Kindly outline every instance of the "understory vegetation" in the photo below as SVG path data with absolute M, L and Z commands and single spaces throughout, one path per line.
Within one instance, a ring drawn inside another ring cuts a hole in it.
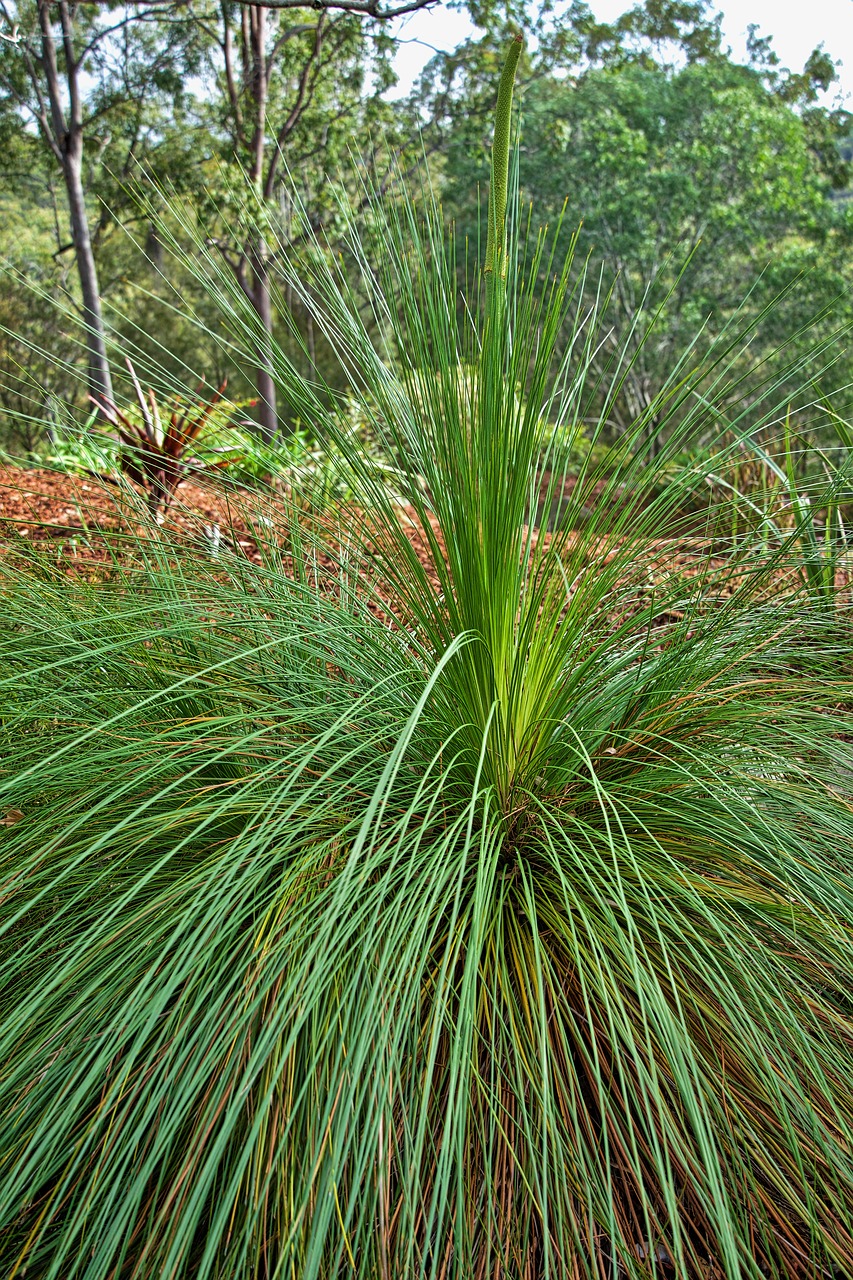
M 732 308 L 710 338 L 663 343 L 655 384 L 613 443 L 613 412 L 667 322 L 639 310 L 628 328 L 611 324 L 614 296 L 568 216 L 542 232 L 520 198 L 525 158 L 510 142 L 517 39 L 500 76 L 482 261 L 448 223 L 427 174 L 380 183 L 359 163 L 336 200 L 334 241 L 318 229 L 293 253 L 250 188 L 241 198 L 240 225 L 269 245 L 270 290 L 284 332 L 272 336 L 220 252 L 174 191 L 156 234 L 205 302 L 189 318 L 239 364 L 262 356 L 289 411 L 320 443 L 316 466 L 269 480 L 270 449 L 228 498 L 253 510 L 259 556 L 182 541 L 151 496 L 133 489 L 133 461 L 163 471 L 166 439 L 139 349 L 138 417 L 86 469 L 113 468 L 116 492 L 137 503 L 123 541 L 91 576 L 72 572 L 26 538 L 7 538 L 0 570 L 0 948 L 0 1260 L 4 1274 L 42 1280 L 415 1280 L 596 1280 L 653 1277 L 801 1280 L 853 1274 L 853 793 L 849 522 L 851 442 L 838 375 L 850 335 L 828 312 L 762 360 L 749 359 L 758 325 L 774 326 L 790 295 Z M 307 352 L 304 316 L 327 353 L 329 376 Z M 187 435 L 176 408 L 170 440 Z

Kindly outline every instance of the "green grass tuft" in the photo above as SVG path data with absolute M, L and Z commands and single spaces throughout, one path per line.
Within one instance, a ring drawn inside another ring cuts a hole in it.
M 809 604 L 790 539 L 776 552 L 699 555 L 696 574 L 667 573 L 696 477 L 676 471 L 662 488 L 643 445 L 645 417 L 606 474 L 567 475 L 578 434 L 600 439 L 623 367 L 605 388 L 590 373 L 603 321 L 579 310 L 578 267 L 553 261 L 546 295 L 532 289 L 553 241 L 520 231 L 510 193 L 506 301 L 480 328 L 477 294 L 460 300 L 450 245 L 433 202 L 367 191 L 338 259 L 317 240 L 312 277 L 299 276 L 282 251 L 275 269 L 337 350 L 386 468 L 361 454 L 331 388 L 306 382 L 276 349 L 276 379 L 298 413 L 347 457 L 359 506 L 283 519 L 262 567 L 224 549 L 215 559 L 152 528 L 98 585 L 68 577 L 17 548 L 5 558 L 0 588 L 0 848 L 2 867 L 0 1027 L 0 1260 L 4 1274 L 49 1280 L 338 1280 L 528 1280 L 649 1276 L 804 1277 L 853 1274 L 853 824 L 848 611 Z M 666 441 L 661 467 L 699 432 L 747 436 L 748 398 L 728 372 L 742 336 L 732 327 L 700 370 L 686 353 L 649 412 Z M 253 318 L 200 235 L 193 266 L 231 318 L 234 344 L 253 342 Z M 536 512 L 555 508 L 552 534 L 535 533 Z M 431 569 L 415 551 L 407 521 L 433 553 Z

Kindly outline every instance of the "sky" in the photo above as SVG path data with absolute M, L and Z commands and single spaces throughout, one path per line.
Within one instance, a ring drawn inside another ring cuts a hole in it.
M 717 0 L 714 8 L 723 15 L 723 33 L 736 59 L 745 58 L 747 26 L 756 22 L 762 35 L 769 36 L 783 66 L 798 72 L 812 50 L 822 43 L 834 59 L 839 63 L 840 87 L 835 84 L 824 99 L 825 105 L 834 105 L 839 93 L 848 109 L 853 109 L 853 0 L 751 0 Z M 467 16 L 448 9 L 442 3 L 431 10 L 419 12 L 399 21 L 396 33 L 400 40 L 396 65 L 400 81 L 394 96 L 401 96 L 409 91 L 417 76 L 436 48 L 450 50 L 470 33 L 473 29 Z M 591 9 L 599 19 L 609 22 L 631 6 L 631 0 L 589 0 Z

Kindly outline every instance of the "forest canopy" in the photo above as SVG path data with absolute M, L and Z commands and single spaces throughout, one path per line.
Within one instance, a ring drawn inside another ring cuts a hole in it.
M 130 5 L 2 0 L 0 55 L 0 257 L 0 446 L 17 453 L 45 449 L 47 422 L 85 413 L 123 377 L 124 354 L 152 361 L 164 392 L 225 379 L 269 441 L 302 425 L 277 391 L 260 341 L 255 360 L 240 361 L 221 342 L 187 254 L 166 252 L 161 220 L 175 201 L 226 262 L 270 339 L 342 390 L 347 379 L 293 298 L 278 297 L 270 281 L 269 246 L 241 209 L 245 174 L 277 241 L 299 254 L 307 229 L 322 232 L 334 252 L 338 199 L 359 200 L 356 156 L 375 173 L 415 173 L 425 152 L 456 240 L 461 283 L 480 233 L 495 76 L 507 29 L 522 25 L 531 37 L 519 71 L 516 123 L 523 162 L 522 198 L 536 223 L 561 224 L 564 239 L 579 228 L 587 291 L 607 294 L 612 336 L 598 354 L 603 365 L 632 330 L 636 355 L 610 417 L 614 439 L 654 401 L 666 362 L 692 344 L 704 350 L 736 315 L 740 327 L 753 316 L 758 331 L 743 359 L 751 368 L 822 315 L 827 333 L 849 319 L 853 207 L 848 200 L 851 118 L 845 109 L 824 105 L 836 71 L 830 54 L 820 48 L 795 72 L 781 67 L 769 40 L 753 29 L 746 64 L 733 61 L 711 4 L 648 0 L 606 25 L 582 2 L 541 13 L 492 3 L 469 5 L 475 33 L 454 52 L 435 54 L 412 93 L 392 100 L 395 43 L 386 12 L 340 3 L 301 9 L 223 3 Z M 850 382 L 853 371 L 835 372 L 835 387 Z M 644 328 L 658 315 L 651 341 Z

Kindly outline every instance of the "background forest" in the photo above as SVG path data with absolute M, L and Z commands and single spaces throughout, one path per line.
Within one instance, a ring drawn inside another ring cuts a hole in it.
M 261 349 L 253 367 L 221 341 L 189 254 L 168 252 L 157 226 L 166 199 L 175 235 L 214 246 L 266 329 L 300 367 L 339 387 L 345 376 L 293 298 L 276 299 L 269 285 L 271 250 L 241 212 L 246 174 L 273 230 L 277 253 L 299 254 L 313 231 L 333 245 L 341 185 L 357 200 L 349 152 L 368 158 L 379 183 L 394 165 L 413 175 L 425 149 L 446 217 L 456 223 L 460 279 L 474 250 L 487 177 L 495 74 L 508 28 L 522 28 L 530 37 L 520 70 L 522 191 L 537 224 L 563 219 L 565 242 L 581 222 L 579 261 L 588 255 L 587 290 L 608 297 L 610 337 L 595 357 L 602 365 L 635 334 L 633 360 L 608 416 L 613 440 L 655 401 L 668 360 L 691 344 L 706 349 L 737 312 L 741 326 L 776 302 L 742 359 L 753 370 L 781 344 L 789 361 L 797 333 L 828 309 L 827 332 L 849 317 L 853 207 L 849 201 L 851 116 L 824 103 L 835 73 L 830 53 L 818 49 L 798 73 L 781 69 L 769 41 L 752 31 L 748 66 L 733 62 L 710 4 L 647 0 L 611 24 L 599 23 L 585 3 L 534 13 L 519 5 L 471 4 L 476 34 L 453 53 L 434 56 L 411 95 L 392 98 L 394 42 L 386 15 L 420 6 L 421 0 L 390 8 L 243 8 L 231 2 L 126 6 L 3 0 L 0 4 L 0 259 L 0 447 L 14 454 L 56 451 L 59 423 L 87 416 L 88 393 L 126 400 L 132 392 L 110 385 L 129 353 L 163 394 L 198 382 L 221 385 L 268 440 L 306 426 L 274 386 Z M 835 389 L 853 380 L 847 368 L 832 374 Z M 284 306 L 294 316 L 297 334 L 281 320 Z M 646 323 L 660 311 L 652 337 Z

